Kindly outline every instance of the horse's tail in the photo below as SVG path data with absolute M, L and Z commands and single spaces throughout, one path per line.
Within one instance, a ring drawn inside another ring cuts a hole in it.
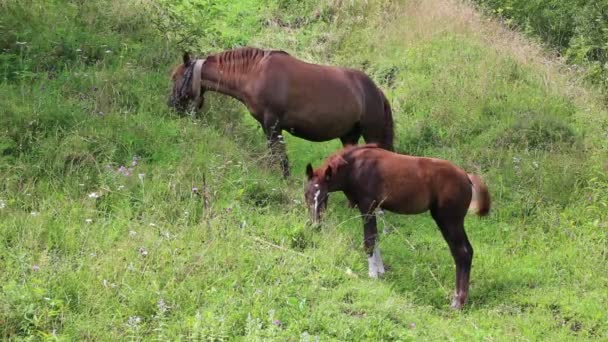
M 383 138 L 382 147 L 393 152 L 394 148 L 394 127 L 392 111 L 390 103 L 385 95 L 381 92 L 383 98 L 384 116 L 384 134 Z
M 491 206 L 491 200 L 489 192 L 487 186 L 484 184 L 479 176 L 472 174 L 468 174 L 468 177 L 472 185 L 473 190 L 473 194 L 469 208 L 470 209 L 476 209 L 476 214 L 479 216 L 485 216 L 489 213 Z

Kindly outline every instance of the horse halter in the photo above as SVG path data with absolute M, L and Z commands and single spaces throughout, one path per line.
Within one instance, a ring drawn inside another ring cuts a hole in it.
M 181 98 L 186 98 L 188 95 L 188 88 L 190 88 L 191 92 L 194 96 L 193 101 L 198 101 L 201 96 L 201 89 L 202 78 L 201 76 L 202 68 L 206 60 L 207 59 L 198 59 L 185 70 L 183 81 L 180 88 L 179 94 Z

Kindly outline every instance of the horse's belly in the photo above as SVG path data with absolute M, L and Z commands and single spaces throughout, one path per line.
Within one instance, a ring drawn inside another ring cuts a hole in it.
M 342 115 L 330 116 L 321 116 L 314 115 L 300 116 L 292 113 L 291 117 L 286 116 L 282 125 L 282 129 L 297 137 L 312 141 L 326 141 L 342 137 L 351 131 L 358 121 L 355 115 L 348 117 Z
M 417 193 L 406 191 L 396 195 L 388 196 L 384 201 L 380 201 L 381 207 L 392 212 L 403 214 L 417 214 L 422 213 L 428 210 L 430 205 L 430 199 L 425 190 Z
M 396 213 L 401 214 L 405 214 L 409 215 L 418 214 L 425 212 L 429 209 L 428 203 L 422 202 L 405 202 L 403 203 L 389 203 L 381 204 L 381 208 Z

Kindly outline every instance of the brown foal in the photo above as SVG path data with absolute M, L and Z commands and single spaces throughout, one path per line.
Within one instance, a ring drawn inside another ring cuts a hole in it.
M 489 213 L 491 202 L 488 190 L 479 177 L 466 172 L 448 161 L 439 159 L 403 155 L 382 149 L 374 144 L 347 147 L 330 156 L 321 167 L 315 170 L 308 164 L 306 170 L 308 181 L 305 192 L 305 197 L 313 222 L 318 222 L 322 212 L 326 207 L 329 192 L 342 191 L 352 205 L 356 205 L 362 214 L 364 223 L 364 241 L 365 249 L 368 254 L 369 276 L 375 278 L 384 273 L 384 267 L 377 243 L 378 237 L 375 210 L 379 208 L 401 214 L 418 214 L 429 210 L 449 246 L 456 265 L 456 288 L 452 307 L 460 309 L 467 300 L 473 249 L 464 230 L 464 219 L 469 208 L 476 208 L 477 215 L 484 216 Z

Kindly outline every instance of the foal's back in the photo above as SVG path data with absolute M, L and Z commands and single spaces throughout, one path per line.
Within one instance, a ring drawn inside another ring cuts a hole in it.
M 372 194 L 381 207 L 394 212 L 405 214 L 417 214 L 435 207 L 455 206 L 466 212 L 472 195 L 471 184 L 466 172 L 448 161 L 435 158 L 419 157 L 400 154 L 377 148 L 366 148 L 355 152 L 353 156 L 355 161 L 352 174 L 361 185 L 369 185 L 368 193 Z

